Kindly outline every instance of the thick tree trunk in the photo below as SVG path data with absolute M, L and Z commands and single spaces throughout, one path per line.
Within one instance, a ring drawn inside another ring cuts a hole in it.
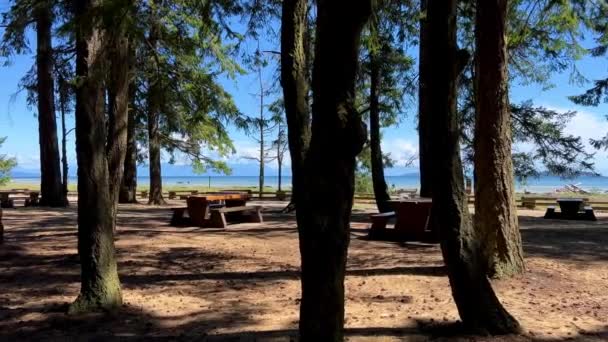
M 476 10 L 476 90 L 475 163 L 476 180 L 475 185 L 475 228 L 482 242 L 483 257 L 490 277 L 505 277 L 521 273 L 525 270 L 522 245 L 514 197 L 514 179 L 511 152 L 511 121 L 508 100 L 506 33 L 507 0 L 478 0 Z
M 41 195 L 40 206 L 63 207 L 68 204 L 66 195 L 62 189 L 62 183 L 60 167 L 60 157 L 58 144 L 54 97 L 53 61 L 52 40 L 52 28 L 53 16 L 50 1 L 42 1 L 37 7 L 35 12 L 37 29 L 37 53 L 36 58 L 37 72 L 38 112 L 41 178 Z
M 104 72 L 104 62 L 103 31 L 96 27 L 87 28 L 91 23 L 89 14 L 98 4 L 98 0 L 74 0 L 73 4 L 77 20 L 76 39 L 76 72 L 80 82 L 77 90 L 75 115 L 76 121 L 76 147 L 78 167 L 78 248 L 81 266 L 81 288 L 79 296 L 69 309 L 70 313 L 76 314 L 84 312 L 115 309 L 122 304 L 122 299 L 115 255 L 113 224 L 114 220 L 110 193 L 108 167 L 105 144 L 107 136 L 105 123 L 103 79 L 98 76 Z
M 120 192 L 119 193 L 119 203 L 138 203 L 136 198 L 137 182 L 137 147 L 136 132 L 135 111 L 133 107 L 128 110 L 127 137 L 127 146 L 123 168 L 124 169 Z
M 310 146 L 305 162 L 304 183 L 297 204 L 297 217 L 300 241 L 302 295 L 299 326 L 300 336 L 303 341 L 342 341 L 344 318 L 344 280 L 354 188 L 354 175 L 356 164 L 356 155 L 360 152 L 367 137 L 366 128 L 354 106 L 356 72 L 358 67 L 358 51 L 361 31 L 371 12 L 371 0 L 344 1 L 318 0 L 317 5 L 317 24 L 313 78 L 313 120 Z M 349 15 L 344 14 L 345 8 L 349 8 Z
M 370 66 L 371 70 L 370 85 L 369 107 L 370 135 L 371 169 L 373 186 L 375 199 L 377 206 L 379 212 L 388 212 L 393 210 L 389 203 L 390 197 L 385 179 L 383 157 L 381 148 L 380 125 L 379 87 L 381 82 L 380 77 L 380 62 L 376 53 L 370 53 Z
M 433 191 L 433 183 L 432 179 L 433 171 L 433 158 L 430 147 L 432 136 L 431 137 L 433 123 L 429 105 L 430 94 L 428 90 L 430 73 L 433 67 L 429 61 L 430 58 L 429 53 L 431 43 L 429 40 L 429 31 L 428 22 L 426 14 L 428 0 L 421 0 L 420 3 L 423 15 L 420 21 L 419 69 L 419 104 L 418 121 L 419 143 L 419 160 L 420 186 L 420 197 L 432 197 Z
M 308 45 L 307 37 L 308 33 L 308 0 L 284 0 L 282 10 L 281 35 L 281 83 L 283 90 L 286 118 L 288 130 L 288 141 L 291 159 L 292 179 L 292 203 L 297 203 L 299 195 L 299 190 L 303 181 L 305 156 L 308 150 L 311 134 L 310 130 L 309 89 L 309 62 L 307 57 Z
M 109 63 L 110 67 L 109 74 L 108 98 L 109 100 L 107 149 L 108 159 L 110 200 L 112 204 L 113 217 L 116 217 L 116 213 L 118 200 L 119 191 L 122 183 L 123 169 L 127 147 L 128 125 L 129 80 L 129 42 L 123 28 L 116 27 L 111 30 L 111 36 L 109 40 Z
M 159 75 L 149 80 L 148 99 L 148 141 L 149 163 L 150 193 L 149 191 L 149 204 L 158 205 L 166 204 L 162 194 L 161 154 L 160 137 L 160 114 L 162 106 L 162 96 L 163 88 L 160 82 L 161 76 Z M 149 38 L 149 44 L 152 49 L 157 49 L 158 32 L 157 23 L 158 18 L 152 17 L 152 26 Z
M 459 147 L 460 128 L 456 110 L 456 97 L 457 82 L 463 63 L 456 45 L 456 0 L 429 0 L 428 7 L 429 40 L 433 42 L 430 48 L 430 62 L 433 67 L 427 90 L 433 94 L 433 101 L 428 102 L 433 124 L 432 153 L 434 157 L 433 170 L 433 223 L 437 226 L 440 233 L 443 256 L 448 269 L 448 273 L 453 296 L 464 325 L 473 331 L 494 334 L 505 334 L 519 331 L 519 324 L 503 307 L 494 292 L 485 272 L 485 266 L 480 258 L 480 243 L 472 226 L 464 190 L 464 180 Z

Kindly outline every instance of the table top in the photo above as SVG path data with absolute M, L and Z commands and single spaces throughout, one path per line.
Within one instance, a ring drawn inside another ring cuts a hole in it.
M 581 198 L 559 198 L 558 197 L 557 202 L 584 202 L 585 200 Z
M 226 193 L 222 194 L 205 194 L 193 195 L 188 198 L 193 199 L 197 199 L 209 201 L 228 200 L 245 200 L 249 199 L 249 195 L 242 193 Z
M 432 198 L 406 198 L 408 199 L 390 200 L 387 202 L 392 203 L 396 203 L 394 204 L 401 203 L 432 203 Z
M 15 189 L 13 190 L 0 190 L 0 194 L 26 194 L 35 193 L 39 193 L 39 191 L 35 191 L 22 189 Z

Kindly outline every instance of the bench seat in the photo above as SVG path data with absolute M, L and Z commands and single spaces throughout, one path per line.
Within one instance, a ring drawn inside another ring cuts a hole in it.
M 236 206 L 232 207 L 211 208 L 210 213 L 209 227 L 218 228 L 226 228 L 228 224 L 226 218 L 226 214 L 237 213 L 248 214 L 243 216 L 248 216 L 250 222 L 263 223 L 263 218 L 261 213 L 262 207 L 260 206 Z
M 371 214 L 370 216 L 371 222 L 372 220 L 371 230 L 382 229 L 386 228 L 389 219 L 396 217 L 396 213 L 393 211 L 389 212 L 375 214 Z
M 188 208 L 186 207 L 173 207 L 175 208 L 171 208 L 172 212 L 172 216 L 170 224 L 173 226 L 181 225 L 185 224 L 188 220 L 184 217 L 184 213 L 186 212 Z

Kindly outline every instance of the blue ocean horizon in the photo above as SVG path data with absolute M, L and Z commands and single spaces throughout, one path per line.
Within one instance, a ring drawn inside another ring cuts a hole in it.
M 587 191 L 596 192 L 604 192 L 608 191 L 608 177 L 600 176 L 581 176 L 571 179 L 566 179 L 556 176 L 542 176 L 537 178 L 529 179 L 525 185 L 516 181 L 516 191 L 519 192 L 527 191 L 537 193 L 550 193 L 568 184 L 574 184 Z M 163 185 L 172 186 L 182 186 L 211 187 L 215 188 L 222 187 L 228 188 L 233 187 L 258 187 L 258 176 L 165 176 L 163 179 Z M 399 189 L 420 189 L 419 174 L 408 174 L 410 175 L 390 176 L 386 176 L 386 181 L 389 187 Z M 12 181 L 16 183 L 36 183 L 40 181 L 39 177 L 13 177 Z M 267 176 L 263 178 L 265 186 L 276 188 L 278 187 L 278 176 Z M 281 176 L 282 189 L 287 189 L 291 188 L 291 176 Z M 138 177 L 138 183 L 143 185 L 149 183 L 149 177 Z M 69 177 L 69 183 L 76 184 L 76 177 Z

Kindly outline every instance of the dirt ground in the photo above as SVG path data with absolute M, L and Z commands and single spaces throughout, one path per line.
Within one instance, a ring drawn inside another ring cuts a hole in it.
M 299 252 L 294 217 L 276 212 L 286 203 L 264 202 L 266 223 L 262 224 L 236 224 L 225 230 L 168 226 L 170 210 L 139 205 L 120 206 L 117 246 L 124 301 L 124 306 L 117 314 L 70 317 L 65 314 L 66 305 L 75 299 L 79 290 L 79 267 L 76 246 L 76 208 L 61 210 L 34 208 L 4 210 L 5 245 L 0 247 L 0 341 L 47 340 L 135 340 L 290 341 L 296 337 L 299 302 Z M 363 239 L 369 224 L 366 210 L 359 208 L 354 212 L 346 282 L 346 333 L 350 341 L 405 341 L 448 340 L 513 341 L 545 340 L 608 341 L 608 214 L 600 214 L 597 222 L 543 220 L 541 211 L 519 211 L 528 269 L 524 276 L 494 282 L 495 289 L 505 306 L 524 325 L 525 335 L 499 338 L 435 335 L 437 330 L 428 328 L 456 322 L 458 318 L 438 246 L 418 243 L 371 242 Z

